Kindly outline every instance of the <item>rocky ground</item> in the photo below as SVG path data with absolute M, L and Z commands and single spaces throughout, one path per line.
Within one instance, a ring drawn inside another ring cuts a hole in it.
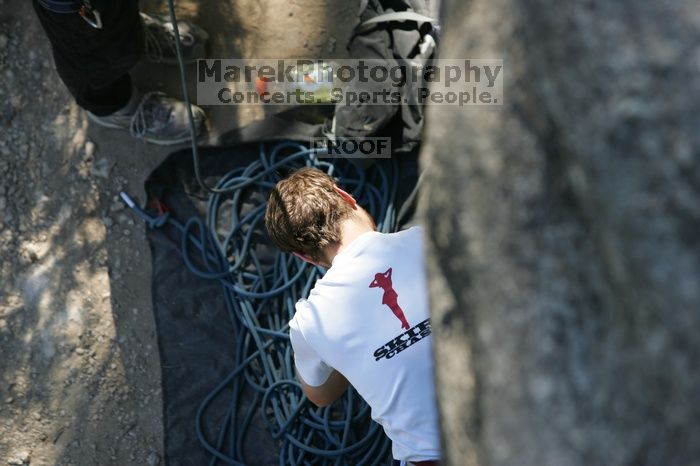
M 162 465 L 162 442 L 160 368 L 150 295 L 150 258 L 142 224 L 125 209 L 117 196 L 122 189 L 143 200 L 143 183 L 148 175 L 173 149 L 146 145 L 121 132 L 94 127 L 74 103 L 54 71 L 50 50 L 29 2 L 21 0 L 0 0 L 0 465 Z M 337 56 L 350 30 L 358 3 L 326 0 L 248 1 L 177 2 L 180 13 L 206 27 L 211 33 L 210 55 L 217 57 L 308 57 Z M 257 107 L 221 107 L 207 109 L 210 119 L 208 142 L 213 144 L 222 132 L 266 115 Z M 136 84 L 145 90 L 159 89 L 179 96 L 176 69 L 141 63 L 134 72 Z M 142 2 L 143 10 L 163 9 L 161 2 Z

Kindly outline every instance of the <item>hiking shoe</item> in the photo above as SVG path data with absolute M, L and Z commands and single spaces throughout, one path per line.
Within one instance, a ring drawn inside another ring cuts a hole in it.
M 106 116 L 96 116 L 88 111 L 88 116 L 90 120 L 104 127 L 118 129 L 128 129 L 131 135 L 144 141 L 160 145 L 169 145 L 178 144 L 190 141 L 190 135 L 186 103 L 167 96 L 160 92 L 149 92 L 140 97 L 140 101 L 133 111 L 122 111 Z M 195 105 L 191 105 L 196 135 L 200 134 L 206 118 L 204 111 Z
M 140 13 L 144 25 L 145 37 L 145 54 L 149 61 L 156 63 L 177 64 L 177 59 L 174 28 L 168 15 L 148 15 L 144 13 Z M 209 37 L 206 31 L 189 21 L 183 20 L 177 21 L 180 38 L 183 63 L 194 63 L 198 59 L 206 58 L 206 43 Z

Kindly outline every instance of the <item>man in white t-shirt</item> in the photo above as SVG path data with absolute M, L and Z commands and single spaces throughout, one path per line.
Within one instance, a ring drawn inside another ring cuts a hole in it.
M 417 227 L 391 234 L 376 233 L 373 219 L 351 196 L 336 185 L 331 177 L 319 170 L 304 167 L 278 183 L 269 197 L 265 222 L 270 237 L 283 251 L 292 253 L 311 263 L 329 268 L 323 278 L 317 281 L 309 297 L 296 303 L 296 314 L 290 322 L 290 336 L 298 378 L 307 397 L 316 405 L 325 406 L 340 398 L 350 382 L 371 408 L 372 418 L 382 426 L 393 444 L 393 455 L 396 460 L 423 466 L 439 464 L 440 448 L 433 378 L 432 341 L 427 299 L 422 246 L 422 229 Z

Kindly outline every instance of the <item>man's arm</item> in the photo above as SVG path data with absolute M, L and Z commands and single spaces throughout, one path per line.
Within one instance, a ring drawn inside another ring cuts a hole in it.
M 345 377 L 325 362 L 315 350 L 309 344 L 301 331 L 297 317 L 304 306 L 312 306 L 306 301 L 300 301 L 297 305 L 297 315 L 289 322 L 290 334 L 290 342 L 294 351 L 294 358 L 297 377 L 304 392 L 311 402 L 320 407 L 327 406 L 339 398 L 347 390 L 348 382 Z M 311 385 L 301 376 L 302 372 L 306 376 Z
M 334 369 L 326 381 L 321 386 L 311 386 L 305 383 L 297 370 L 297 376 L 304 392 L 311 402 L 320 407 L 323 407 L 331 404 L 343 395 L 349 384 L 346 378 Z

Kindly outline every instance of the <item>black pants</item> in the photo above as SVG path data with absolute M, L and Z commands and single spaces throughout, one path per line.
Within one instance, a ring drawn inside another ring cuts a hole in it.
M 54 13 L 46 9 L 33 0 L 34 8 L 52 46 L 55 65 L 61 79 L 81 107 L 99 116 L 108 115 L 124 107 L 129 101 L 132 91 L 132 83 L 128 72 L 142 56 L 144 48 L 144 32 L 140 21 L 137 0 L 111 0 L 104 2 L 100 9 L 103 25 L 102 29 L 94 29 L 76 13 Z

